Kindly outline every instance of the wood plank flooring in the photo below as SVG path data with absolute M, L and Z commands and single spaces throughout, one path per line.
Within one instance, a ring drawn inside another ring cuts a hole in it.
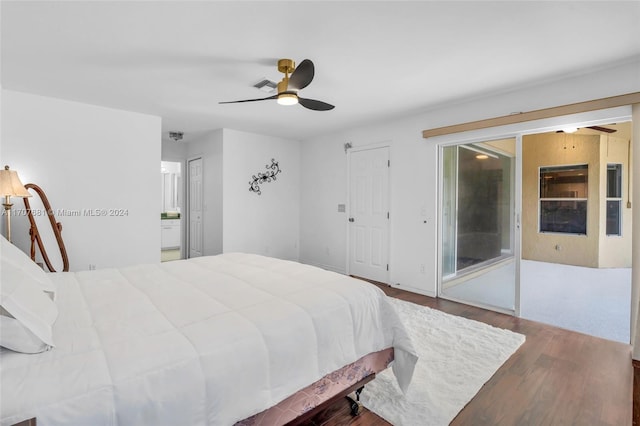
M 387 295 L 526 335 L 526 341 L 519 349 L 495 374 L 452 422 L 452 426 L 475 425 L 599 425 L 626 426 L 632 424 L 632 381 L 631 346 L 561 329 L 554 327 L 441 299 L 435 299 L 383 285 L 378 285 Z M 381 426 L 390 424 L 366 409 L 358 417 L 351 417 L 346 402 L 340 402 L 313 418 L 310 424 L 329 426 L 345 425 L 360 426 Z

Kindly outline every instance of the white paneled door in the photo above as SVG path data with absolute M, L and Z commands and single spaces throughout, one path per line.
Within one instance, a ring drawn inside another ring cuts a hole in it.
M 189 160 L 188 172 L 189 170 L 189 198 L 188 202 L 189 210 L 189 258 L 203 256 L 203 237 L 202 216 L 203 204 L 202 200 L 203 196 L 203 165 L 202 158 Z
M 349 232 L 349 274 L 381 282 L 388 283 L 389 225 L 389 147 L 374 148 L 350 152 L 350 175 Z

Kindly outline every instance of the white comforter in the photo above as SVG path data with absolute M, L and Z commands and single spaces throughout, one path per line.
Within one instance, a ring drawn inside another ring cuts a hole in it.
M 51 274 L 58 287 L 57 301 L 60 313 L 54 328 L 55 348 L 42 354 L 28 355 L 3 350 L 0 357 L 2 425 L 37 416 L 38 425 L 229 425 L 274 405 L 294 392 L 368 353 L 395 346 L 394 371 L 402 388 L 408 386 L 416 359 L 410 340 L 385 295 L 376 287 L 348 277 L 306 265 L 259 256 L 235 253 L 167 263 L 87 272 Z

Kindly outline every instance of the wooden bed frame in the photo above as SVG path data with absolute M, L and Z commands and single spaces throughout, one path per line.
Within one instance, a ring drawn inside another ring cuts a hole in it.
M 307 425 L 312 418 L 321 412 L 331 407 L 341 399 L 345 398 L 350 405 L 352 415 L 356 416 L 360 413 L 361 405 L 359 401 L 359 396 L 363 389 L 365 384 L 369 382 L 375 378 L 375 373 L 373 373 L 336 395 L 328 399 L 311 410 L 285 424 L 285 426 L 298 426 Z M 13 425 L 11 426 L 37 426 L 37 418 L 32 418 Z M 357 400 L 353 400 L 349 395 L 355 391 Z
M 351 416 L 357 416 L 361 411 L 360 395 L 366 384 L 375 378 L 376 374 L 388 368 L 395 357 L 395 352 L 393 346 L 379 351 L 370 353 L 347 365 L 327 374 L 313 383 L 306 386 L 277 404 L 258 413 L 237 422 L 234 426 L 268 425 L 299 425 L 308 424 L 316 416 L 342 400 L 346 400 L 349 405 Z
M 63 265 L 63 272 L 69 271 L 69 262 L 64 242 L 61 235 L 62 229 L 62 223 L 56 222 L 54 212 L 44 192 L 39 186 L 32 183 L 29 183 L 24 186 L 27 190 L 32 189 L 37 193 L 41 200 L 45 209 L 51 225 L 62 257 Z M 24 197 L 23 199 L 30 224 L 30 229 L 29 231 L 31 243 L 30 250 L 30 257 L 35 263 L 35 251 L 36 245 L 39 247 L 41 254 L 46 265 L 50 272 L 56 272 L 50 261 L 43 243 L 30 205 L 28 197 Z
M 360 413 L 361 405 L 359 401 L 359 394 L 363 391 L 365 384 L 369 382 L 375 378 L 375 373 L 372 374 L 362 379 L 358 382 L 333 397 L 328 399 L 317 406 L 313 409 L 307 412 L 286 424 L 286 426 L 295 426 L 308 425 L 310 420 L 316 415 L 332 406 L 341 399 L 345 398 L 350 405 L 351 412 L 352 416 L 356 416 Z M 348 395 L 355 391 L 356 395 L 356 401 Z

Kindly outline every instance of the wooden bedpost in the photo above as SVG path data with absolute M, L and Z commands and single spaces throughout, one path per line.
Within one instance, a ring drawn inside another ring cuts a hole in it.
M 640 360 L 632 359 L 633 371 L 633 403 L 632 424 L 640 426 Z

